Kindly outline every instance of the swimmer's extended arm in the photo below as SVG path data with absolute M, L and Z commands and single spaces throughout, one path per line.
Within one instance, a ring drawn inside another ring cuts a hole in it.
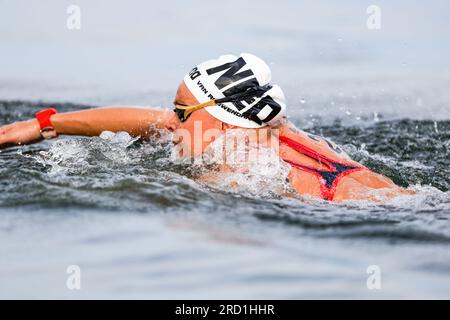
M 86 110 L 56 114 L 51 117 L 51 121 L 58 134 L 63 135 L 72 135 L 95 136 L 106 130 L 116 132 L 121 131 L 125 131 L 134 136 L 145 136 L 150 133 L 151 127 L 161 129 L 170 127 L 173 116 L 173 112 L 166 109 L 137 107 L 105 107 Z M 39 125 L 36 119 L 18 122 L 0 127 L 0 147 L 2 148 L 15 145 L 33 143 L 41 140 Z
M 106 130 L 114 132 L 125 131 L 134 136 L 144 136 L 148 134 L 151 127 L 160 129 L 164 128 L 169 118 L 174 113 L 168 110 L 156 108 L 130 107 L 105 107 L 79 111 L 56 114 L 52 116 L 51 121 L 55 129 L 58 134 L 92 136 L 96 136 Z

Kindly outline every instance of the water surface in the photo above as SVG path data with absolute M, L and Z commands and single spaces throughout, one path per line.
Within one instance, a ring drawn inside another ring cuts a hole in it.
M 201 184 L 195 180 L 195 169 L 171 163 L 171 145 L 163 138 L 144 143 L 122 134 L 92 138 L 70 137 L 0 151 L 0 298 L 236 298 L 450 298 L 450 200 L 449 185 L 450 144 L 449 43 L 449 4 L 445 1 L 433 1 L 425 6 L 419 1 L 380 1 L 384 21 L 380 32 L 366 30 L 366 4 L 350 0 L 345 6 L 329 1 L 291 1 L 275 6 L 272 1 L 214 3 L 210 1 L 164 3 L 132 1 L 126 6 L 120 1 L 79 1 L 84 20 L 80 32 L 65 29 L 67 1 L 50 1 L 31 4 L 25 1 L 0 2 L 0 124 L 31 118 L 38 109 L 52 105 L 61 112 L 111 104 L 132 104 L 169 107 L 179 81 L 195 63 L 224 53 L 248 51 L 259 55 L 270 63 L 274 81 L 282 86 L 287 96 L 289 118 L 300 128 L 325 136 L 342 145 L 351 156 L 367 166 L 392 178 L 397 184 L 417 190 L 416 195 L 396 199 L 382 205 L 365 202 L 330 203 L 309 199 L 285 199 L 264 191 L 274 182 L 262 174 L 254 176 L 237 192 Z M 74 292 L 66 288 L 67 266 L 78 265 L 82 271 L 82 289 Z M 367 266 L 378 265 L 382 273 L 382 290 L 367 290 Z

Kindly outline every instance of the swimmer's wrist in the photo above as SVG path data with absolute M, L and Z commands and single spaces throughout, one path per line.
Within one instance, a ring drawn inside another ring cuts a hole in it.
M 35 113 L 35 117 L 39 125 L 39 130 L 40 134 L 43 139 L 52 139 L 58 137 L 56 130 L 53 125 L 52 120 L 52 116 L 56 114 L 58 114 L 57 113 L 56 109 L 52 108 L 48 108 Z
M 40 126 L 38 120 L 35 118 L 25 121 L 30 124 L 33 132 L 35 132 L 33 135 L 35 140 L 38 141 L 42 139 L 43 139 L 40 133 Z

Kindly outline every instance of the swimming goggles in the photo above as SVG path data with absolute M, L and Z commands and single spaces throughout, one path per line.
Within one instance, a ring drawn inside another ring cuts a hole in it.
M 267 91 L 271 88 L 270 84 L 265 86 L 257 86 L 251 87 L 244 91 L 239 93 L 228 96 L 223 98 L 215 99 L 197 105 L 191 106 L 175 105 L 175 109 L 173 110 L 177 115 L 181 122 L 185 122 L 192 113 L 203 108 L 217 105 L 221 103 L 234 102 L 239 102 L 249 98 L 260 97 Z

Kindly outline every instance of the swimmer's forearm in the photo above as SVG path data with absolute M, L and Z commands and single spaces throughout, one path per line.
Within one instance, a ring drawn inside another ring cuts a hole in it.
M 51 121 L 57 133 L 63 135 L 72 135 L 95 136 L 106 130 L 114 132 L 125 131 L 134 136 L 146 136 L 152 128 L 163 128 L 169 117 L 171 116 L 172 112 L 166 109 L 137 107 L 104 107 L 73 112 L 61 113 L 56 114 L 51 117 Z

